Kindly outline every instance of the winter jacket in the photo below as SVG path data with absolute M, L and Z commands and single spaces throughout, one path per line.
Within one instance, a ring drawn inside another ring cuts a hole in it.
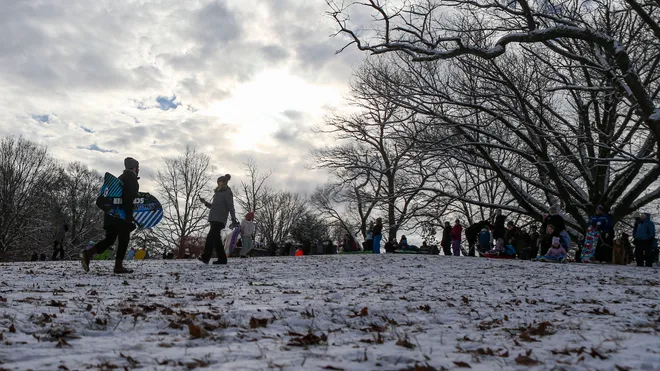
M 539 245 L 540 249 L 541 252 L 545 252 L 552 248 L 552 241 L 554 237 L 560 237 L 559 233 L 555 231 L 553 234 L 545 234 L 541 240 Z
M 451 235 L 452 241 L 461 241 L 461 237 L 462 229 L 463 229 L 461 225 L 455 225 L 451 230 Z
M 494 227 L 494 239 L 496 240 L 500 238 L 504 238 L 505 237 L 506 229 L 505 225 L 506 217 L 502 215 L 498 215 L 495 219 Z
M 211 222 L 216 222 L 227 223 L 227 219 L 230 213 L 232 221 L 236 220 L 234 207 L 233 194 L 230 188 L 227 186 L 215 191 L 212 202 L 206 202 L 205 204 L 210 210 L 208 221 Z
M 611 232 L 612 226 L 612 220 L 610 215 L 606 214 L 601 214 L 599 215 L 594 215 L 590 217 L 588 226 L 593 226 L 600 230 L 603 233 L 607 233 Z
M 482 230 L 479 235 L 479 245 L 490 245 L 491 243 L 491 236 L 490 232 L 486 230 Z
M 635 240 L 647 241 L 655 238 L 655 226 L 651 219 L 651 216 L 648 214 L 644 214 L 646 215 L 646 219 L 638 224 L 634 235 Z
M 481 223 L 476 223 L 465 229 L 465 233 L 466 239 L 469 242 L 476 242 L 482 228 L 483 227 Z
M 565 223 L 564 217 L 558 214 L 554 214 L 556 215 L 548 215 L 544 220 L 541 227 L 541 233 L 545 235 L 546 231 L 547 225 L 552 224 L 555 228 L 555 232 L 559 232 L 566 230 Z
M 256 225 L 254 221 L 249 221 L 245 218 L 241 223 L 240 228 L 242 237 L 252 237 L 255 235 L 256 231 Z
M 406 237 L 399 242 L 399 247 L 405 250 L 409 249 L 410 247 L 407 242 L 407 241 Z
M 122 201 L 122 207 L 124 210 L 125 216 L 125 220 L 111 216 L 106 213 L 104 215 L 104 229 L 124 223 L 133 223 L 133 217 L 134 199 L 136 198 L 139 191 L 139 185 L 137 175 L 132 171 L 127 169 L 117 178 L 123 182 Z
M 515 246 L 518 236 L 519 232 L 518 228 L 514 227 L 513 229 L 508 229 L 506 230 L 504 240 L 506 245 L 510 244 Z
M 533 249 L 531 250 L 538 249 L 539 235 L 537 232 L 534 232 L 530 234 L 530 247 Z
M 451 244 L 451 237 L 452 227 L 450 226 L 446 226 L 443 230 L 443 234 L 441 242 L 441 246 L 445 247 L 449 247 Z
M 568 255 L 563 245 L 559 245 L 559 247 L 550 246 L 552 247 L 547 251 L 546 256 L 555 258 L 559 258 L 560 256 L 564 256 Z
M 372 232 L 374 237 L 382 234 L 383 225 L 378 223 L 374 225 Z

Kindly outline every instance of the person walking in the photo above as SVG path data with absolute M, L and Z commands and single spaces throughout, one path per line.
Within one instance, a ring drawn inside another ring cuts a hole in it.
M 118 178 L 123 182 L 122 201 L 122 207 L 124 212 L 125 218 L 123 219 L 111 216 L 106 213 L 104 215 L 103 227 L 106 233 L 105 238 L 89 249 L 83 250 L 81 254 L 83 268 L 85 272 L 89 272 L 89 265 L 92 258 L 97 254 L 102 254 L 118 240 L 118 247 L 113 272 L 116 274 L 123 274 L 134 273 L 131 269 L 124 268 L 123 263 L 128 247 L 130 240 L 130 233 L 137 228 L 134 223 L 133 214 L 134 201 L 139 191 L 139 162 L 135 159 L 131 157 L 127 157 L 124 161 L 125 170 Z
M 210 210 L 208 220 L 210 225 L 210 229 L 207 235 L 204 251 L 199 260 L 208 265 L 214 250 L 216 250 L 218 260 L 212 264 L 227 264 L 227 257 L 222 243 L 221 232 L 225 226 L 229 215 L 231 215 L 232 224 L 230 228 L 235 228 L 238 224 L 235 213 L 233 197 L 233 193 L 227 182 L 232 178 L 229 174 L 217 178 L 217 185 L 211 202 L 207 202 L 204 198 L 200 197 L 200 201 Z

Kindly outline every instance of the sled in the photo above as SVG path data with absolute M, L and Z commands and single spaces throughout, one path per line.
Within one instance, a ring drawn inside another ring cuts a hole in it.
M 239 235 L 240 235 L 240 227 L 235 227 L 232 231 L 227 237 L 225 244 L 225 252 L 228 257 L 229 257 L 236 248 Z
M 502 255 L 485 253 L 484 252 L 483 257 L 493 259 L 516 259 L 515 255 Z
M 594 226 L 590 226 L 587 232 L 585 239 L 584 244 L 581 255 L 581 263 L 592 263 L 596 251 L 596 247 L 600 236 L 600 232 Z
M 135 253 L 134 258 L 134 260 L 144 260 L 146 256 L 146 250 L 139 250 Z
M 557 258 L 548 257 L 542 256 L 537 259 L 538 262 L 553 263 L 566 263 L 568 262 L 566 258 L 565 257 Z
M 126 218 L 122 203 L 123 187 L 123 182 L 112 174 L 105 172 L 104 181 L 96 201 L 96 205 L 108 215 L 122 220 Z M 133 218 L 135 221 L 138 229 L 149 229 L 154 227 L 163 219 L 163 211 L 162 206 L 156 198 L 148 193 L 138 192 L 133 204 Z

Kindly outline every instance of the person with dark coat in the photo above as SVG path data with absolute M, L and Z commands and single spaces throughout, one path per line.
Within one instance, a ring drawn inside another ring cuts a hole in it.
M 483 226 L 487 222 L 481 221 L 473 224 L 469 227 L 465 229 L 465 234 L 466 240 L 468 244 L 468 256 L 475 256 L 475 248 L 478 242 L 480 232 Z
M 385 252 L 389 254 L 390 253 L 395 253 L 395 252 L 397 245 L 395 240 L 388 240 L 385 244 L 384 249 L 385 247 Z
M 118 238 L 118 247 L 115 259 L 114 273 L 121 274 L 132 273 L 133 271 L 123 267 L 123 263 L 128 247 L 130 240 L 130 233 L 137 228 L 134 223 L 133 213 L 134 201 L 139 191 L 139 162 L 131 157 L 127 157 L 124 161 L 125 170 L 118 178 L 123 182 L 122 201 L 122 206 L 125 217 L 124 219 L 113 217 L 105 213 L 103 227 L 106 233 L 105 238 L 90 248 L 82 251 L 82 266 L 85 271 L 89 273 L 89 264 L 94 255 L 104 253 Z
M 497 210 L 494 222 L 494 227 L 493 236 L 494 240 L 501 239 L 499 238 L 505 239 L 506 229 L 505 225 L 506 217 L 507 216 L 502 215 L 502 211 L 501 210 Z
M 451 246 L 451 232 L 452 228 L 450 222 L 446 221 L 444 226 L 443 231 L 441 242 L 441 246 L 445 255 L 447 256 L 451 256 L 452 255 Z
M 57 260 L 58 252 L 60 255 L 60 259 L 64 260 L 65 256 L 64 247 L 64 242 L 66 234 L 69 228 L 68 223 L 64 222 L 59 229 L 54 239 L 54 249 L 52 257 L 53 261 Z
M 560 233 L 566 229 L 565 225 L 565 221 L 563 217 L 559 213 L 557 206 L 552 206 L 549 210 L 549 214 L 545 218 L 541 226 L 541 232 L 544 234 L 548 224 L 552 224 L 554 226 L 554 230 L 558 233 Z
M 461 221 L 457 219 L 456 218 L 454 227 L 451 230 L 452 248 L 454 256 L 460 256 L 461 249 L 461 244 L 462 226 L 460 222 Z
M 539 234 L 537 230 L 537 226 L 533 225 L 530 227 L 531 233 L 529 234 L 530 240 L 530 258 L 533 259 L 537 257 L 539 248 L 538 243 L 539 245 Z
M 655 237 L 655 226 L 651 219 L 650 213 L 642 213 L 640 216 L 640 223 L 636 226 L 634 234 L 635 256 L 636 263 L 638 267 L 642 267 L 646 265 L 646 267 L 652 267 L 652 264 L 656 261 L 655 256 L 655 248 L 653 244 Z
M 606 213 L 603 206 L 599 205 L 596 209 L 596 214 L 590 217 L 589 224 L 594 227 L 599 231 L 599 239 L 596 247 L 596 251 L 594 257 L 594 261 L 607 262 L 611 263 L 612 254 L 613 238 L 614 237 L 612 231 L 613 225 L 611 216 Z
M 507 222 L 507 231 L 506 229 L 504 240 L 506 245 L 516 246 L 516 241 L 518 237 L 519 232 L 518 229 L 512 221 Z
M 382 228 L 383 230 L 382 218 L 378 218 L 376 219 L 376 223 L 374 226 L 372 230 L 373 242 L 373 253 L 376 254 L 380 254 L 380 247 L 382 236 Z
M 30 261 L 33 262 L 35 262 L 39 260 L 39 255 L 35 252 L 33 253 L 32 253 Z
M 234 206 L 233 193 L 227 182 L 232 178 L 229 174 L 217 178 L 217 186 L 214 192 L 212 202 L 208 202 L 204 199 L 200 197 L 200 201 L 210 210 L 208 219 L 210 227 L 206 240 L 204 251 L 200 259 L 204 264 L 208 264 L 212 256 L 214 249 L 217 253 L 218 260 L 212 264 L 227 264 L 227 257 L 222 244 L 221 232 L 225 227 L 228 217 L 231 215 L 232 224 L 230 228 L 236 228 L 239 224 L 236 218 Z

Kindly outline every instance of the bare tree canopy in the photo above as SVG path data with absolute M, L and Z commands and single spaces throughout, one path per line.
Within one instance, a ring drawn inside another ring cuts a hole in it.
M 660 52 L 656 21 L 649 14 L 658 13 L 658 3 L 629 1 L 595 2 L 568 1 L 556 2 L 440 0 L 407 2 L 398 8 L 376 0 L 340 8 L 332 1 L 328 2 L 341 34 L 349 35 L 350 43 L 374 54 L 389 54 L 368 62 L 361 72 L 361 79 L 371 79 L 372 94 L 383 97 L 427 119 L 427 129 L 415 137 L 420 161 L 449 160 L 451 172 L 437 172 L 424 190 L 433 195 L 469 205 L 491 209 L 499 207 L 540 220 L 549 205 L 561 204 L 568 214 L 568 222 L 574 230 L 584 231 L 588 214 L 599 204 L 611 209 L 615 222 L 656 200 L 660 197 L 657 135 L 660 129 L 657 105 L 660 88 Z M 358 8 L 373 11 L 375 32 L 360 35 L 354 30 L 365 25 L 351 25 L 348 15 Z
M 257 215 L 263 206 L 263 200 L 268 190 L 266 182 L 273 172 L 269 171 L 265 174 L 260 171 L 254 159 L 250 158 L 245 163 L 244 161 L 246 181 L 241 181 L 241 188 L 236 195 L 236 200 L 243 210 L 244 214 L 253 211 Z
M 58 179 L 58 168 L 55 162 L 47 152 L 46 148 L 22 137 L 5 137 L 0 140 L 0 251 L 5 252 L 20 246 L 23 250 L 33 246 L 51 242 L 54 234 L 51 223 L 44 221 L 44 216 L 50 214 L 47 205 L 49 204 L 47 195 L 50 188 Z
M 212 167 L 210 163 L 210 156 L 199 152 L 189 144 L 180 156 L 163 158 L 164 164 L 158 171 L 154 179 L 157 186 L 157 191 L 161 198 L 164 213 L 163 220 L 156 230 L 157 235 L 163 242 L 172 247 L 177 246 L 183 238 L 199 233 L 207 227 L 205 206 L 198 201 L 201 195 L 210 187 Z

